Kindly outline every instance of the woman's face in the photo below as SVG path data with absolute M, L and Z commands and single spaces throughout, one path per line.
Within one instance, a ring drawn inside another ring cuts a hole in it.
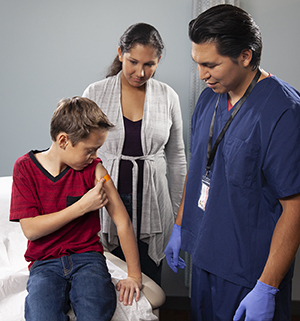
M 122 55 L 120 47 L 118 49 L 119 59 L 122 63 L 122 69 L 123 79 L 128 82 L 128 84 L 134 87 L 140 87 L 144 85 L 153 75 L 155 71 L 160 60 L 161 56 L 157 57 L 157 51 L 150 45 L 145 45 L 137 44 L 132 47 L 130 51 L 123 54 Z

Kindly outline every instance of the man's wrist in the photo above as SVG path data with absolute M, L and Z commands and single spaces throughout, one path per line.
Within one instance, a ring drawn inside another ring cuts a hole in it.
M 258 291 L 259 289 L 259 291 L 267 294 L 271 294 L 274 295 L 279 291 L 278 288 L 274 287 L 259 280 L 257 280 L 256 286 L 255 286 Z

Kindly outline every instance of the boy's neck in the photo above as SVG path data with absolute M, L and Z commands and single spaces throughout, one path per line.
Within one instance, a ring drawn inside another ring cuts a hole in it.
M 54 177 L 58 176 L 67 166 L 66 164 L 62 164 L 60 160 L 58 148 L 55 144 L 56 143 L 52 143 L 50 149 L 46 150 L 46 151 L 35 154 L 35 157 L 45 170 L 46 170 Z

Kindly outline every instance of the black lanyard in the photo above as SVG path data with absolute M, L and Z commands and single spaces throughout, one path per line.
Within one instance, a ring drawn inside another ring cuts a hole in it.
M 216 113 L 220 98 L 221 94 L 220 93 L 215 107 L 215 108 L 210 127 L 209 134 L 207 153 L 207 155 L 206 176 L 208 176 L 213 161 L 218 147 L 227 130 L 233 119 L 237 113 L 240 109 L 242 105 L 250 94 L 257 82 L 261 74 L 261 72 L 259 68 L 258 69 L 255 76 L 242 97 L 231 114 L 229 118 L 223 128 L 221 132 L 217 138 L 215 143 L 213 147 L 212 146 L 212 142 L 213 130 L 215 121 Z

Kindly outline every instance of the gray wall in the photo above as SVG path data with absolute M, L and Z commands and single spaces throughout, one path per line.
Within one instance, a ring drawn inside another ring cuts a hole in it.
M 300 0 L 240 0 L 240 6 L 251 14 L 261 30 L 263 39 L 263 50 L 261 66 L 267 71 L 272 73 L 289 83 L 300 91 L 300 79 L 299 75 L 300 67 L 299 63 L 300 49 L 299 40 L 300 22 L 299 18 L 300 10 Z
M 0 176 L 11 175 L 14 162 L 17 158 L 31 149 L 42 149 L 50 145 L 49 124 L 52 113 L 61 98 L 82 94 L 84 89 L 92 82 L 104 77 L 107 68 L 117 54 L 118 39 L 128 26 L 137 22 L 146 22 L 154 25 L 160 32 L 167 48 L 157 71 L 156 78 L 166 82 L 174 88 L 180 96 L 183 109 L 188 108 L 190 48 L 190 43 L 187 36 L 187 23 L 191 19 L 192 1 L 172 0 L 139 0 L 113 1 L 97 0 L 66 0 L 40 1 L 36 0 L 20 1 L 9 1 L 1 0 L 0 21 L 1 49 L 0 54 L 1 68 L 0 85 L 1 109 L 0 126 L 1 130 L 0 143 L 2 154 L 0 170 Z M 188 123 L 188 113 L 184 113 L 184 123 Z
M 154 25 L 160 31 L 166 46 L 166 52 L 158 67 L 156 78 L 170 84 L 180 95 L 184 124 L 184 138 L 187 143 L 189 128 L 189 74 L 191 59 L 190 51 L 191 45 L 187 35 L 187 25 L 192 16 L 192 0 L 128 0 L 124 1 L 118 0 L 107 1 L 103 0 L 59 0 L 47 1 L 29 0 L 25 1 L 17 0 L 8 1 L 0 0 L 1 5 L 0 16 L 0 87 L 1 99 L 0 136 L 1 156 L 0 176 L 11 175 L 13 164 L 18 157 L 31 149 L 42 149 L 50 146 L 49 121 L 58 101 L 62 98 L 81 94 L 88 84 L 104 77 L 106 69 L 117 53 L 118 38 L 128 26 L 136 22 L 146 22 Z M 261 28 L 264 42 L 262 61 L 262 67 L 300 89 L 299 66 L 300 47 L 298 41 L 300 5 L 300 0 L 240 0 L 242 8 L 250 12 Z M 163 270 L 163 287 L 167 295 L 186 296 L 188 292 L 184 287 L 182 270 L 177 276 L 165 264 Z M 294 280 L 293 299 L 300 300 L 300 266 L 296 265 L 296 271 Z

